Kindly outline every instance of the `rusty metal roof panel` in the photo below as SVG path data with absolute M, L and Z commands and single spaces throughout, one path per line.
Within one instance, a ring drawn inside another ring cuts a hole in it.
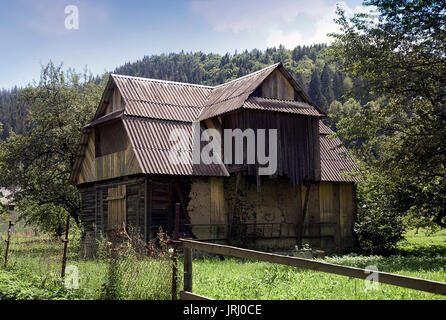
M 174 105 L 152 102 L 141 101 L 137 100 L 126 100 L 125 115 L 144 117 L 167 120 L 182 121 L 190 122 L 195 121 L 200 113 L 202 108 L 198 107 L 184 106 Z
M 113 79 L 120 91 L 125 104 L 125 114 L 128 115 L 168 120 L 185 121 L 194 121 L 200 113 L 209 95 L 212 91 L 213 87 L 184 83 L 142 78 L 111 74 Z
M 192 163 L 192 144 L 193 130 L 192 123 L 185 122 L 171 121 L 125 116 L 123 121 L 129 136 L 132 145 L 144 173 L 151 174 L 193 175 L 212 176 L 225 176 L 229 175 L 223 163 L 210 165 L 200 164 L 196 165 Z M 185 161 L 177 161 L 183 157 Z M 175 137 L 171 134 L 175 132 Z
M 321 121 L 319 121 L 319 128 L 320 134 L 324 135 L 328 135 L 335 134 L 335 132 Z
M 321 170 L 321 181 L 346 182 L 359 182 L 360 178 L 358 177 L 359 169 L 354 161 L 349 154 L 346 148 L 342 144 L 339 138 L 331 138 L 321 134 L 320 137 Z
M 243 105 L 243 108 L 270 111 L 289 113 L 313 116 L 317 117 L 322 116 L 316 108 L 304 102 L 283 100 L 266 98 L 258 97 L 249 97 Z
M 204 108 L 198 120 L 203 120 L 240 108 L 249 96 L 266 78 L 273 71 L 281 64 L 275 64 L 245 76 L 215 87 L 207 100 Z

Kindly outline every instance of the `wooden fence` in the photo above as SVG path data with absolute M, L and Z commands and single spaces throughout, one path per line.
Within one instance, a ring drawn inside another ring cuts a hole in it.
M 363 269 L 300 258 L 239 248 L 230 246 L 202 242 L 184 239 L 180 239 L 184 254 L 184 291 L 180 293 L 181 299 L 188 300 L 212 300 L 208 298 L 198 295 L 192 293 L 193 267 L 192 269 L 193 250 L 222 255 L 280 264 L 290 266 L 322 272 L 329 273 L 366 280 L 366 277 L 372 272 L 377 276 L 378 282 L 437 294 L 446 295 L 446 283 L 399 275 L 377 271 L 370 271 Z

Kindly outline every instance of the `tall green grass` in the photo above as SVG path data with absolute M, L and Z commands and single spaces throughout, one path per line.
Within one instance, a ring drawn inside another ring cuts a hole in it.
M 383 299 L 395 300 L 428 299 L 446 299 L 446 296 L 437 295 L 390 285 L 380 284 L 376 287 L 367 286 L 365 281 L 358 279 L 284 266 L 227 257 L 224 261 L 216 258 L 208 258 L 194 259 L 193 292 L 216 299 L 275 299 L 279 300 L 310 299 L 338 299 L 342 300 Z M 398 255 L 387 257 L 382 256 L 340 255 L 329 256 L 321 260 L 331 263 L 361 268 L 365 268 L 372 265 L 377 267 L 381 271 L 410 276 L 431 280 L 446 282 L 446 230 L 428 236 L 421 230 L 417 233 L 410 231 L 406 236 L 406 240 L 400 243 Z
M 358 279 L 267 263 L 242 260 L 243 259 L 228 258 L 222 261 L 216 258 L 194 259 L 193 292 L 216 299 L 266 299 L 283 300 L 306 299 L 339 299 L 343 300 L 356 299 L 446 299 L 446 297 L 409 289 L 379 283 L 377 289 L 371 288 L 367 289 L 365 281 Z M 378 270 L 446 282 L 446 275 L 444 268 L 446 261 L 446 257 L 439 257 L 426 260 L 409 257 L 369 257 L 350 255 L 346 256 L 327 258 L 323 261 L 363 268 L 369 265 L 376 265 Z
M 172 261 L 166 249 L 160 253 L 165 255 L 163 259 L 157 259 L 141 256 L 138 252 L 122 248 L 117 263 L 112 266 L 109 254 L 105 249 L 101 249 L 98 259 L 83 259 L 81 254 L 79 234 L 75 229 L 70 237 L 67 265 L 77 266 L 79 273 L 79 289 L 66 289 L 60 278 L 61 264 L 63 246 L 61 241 L 53 239 L 45 235 L 36 235 L 32 233 L 12 234 L 8 267 L 3 269 L 4 240 L 0 242 L 1 263 L 0 270 L 0 299 L 171 299 Z M 446 297 L 380 283 L 377 288 L 367 288 L 364 281 L 357 279 L 272 264 L 225 257 L 225 259 L 215 258 L 196 258 L 193 262 L 193 292 L 216 299 L 393 299 L 445 299 Z M 408 232 L 405 242 L 400 243 L 400 254 L 388 257 L 378 256 L 344 255 L 324 257 L 323 261 L 362 268 L 373 265 L 382 271 L 446 282 L 446 230 L 429 236 L 421 232 Z M 180 259 L 178 267 L 180 279 L 179 290 L 181 290 L 182 264 Z M 107 244 L 102 243 L 99 248 L 105 248 Z M 115 276 L 109 276 L 112 269 Z
M 108 252 L 107 241 L 103 240 L 101 251 L 96 259 L 83 259 L 80 253 L 80 242 L 79 235 L 74 234 L 70 239 L 66 267 L 74 266 L 78 270 L 79 289 L 67 289 L 61 278 L 61 272 L 63 245 L 62 241 L 54 239 L 46 235 L 14 234 L 11 240 L 7 268 L 0 267 L 0 299 L 171 299 L 171 288 L 172 260 L 166 248 L 158 249 L 150 257 L 146 255 L 137 253 L 129 243 L 125 242 L 119 249 L 119 258 L 113 262 Z M 0 248 L 3 257 L 4 249 L 4 244 Z

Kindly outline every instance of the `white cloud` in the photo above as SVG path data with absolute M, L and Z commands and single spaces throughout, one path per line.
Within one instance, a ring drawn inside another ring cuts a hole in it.
M 296 0 L 257 1 L 253 0 L 242 1 L 238 0 L 196 0 L 191 3 L 191 7 L 194 12 L 212 26 L 214 30 L 218 32 L 249 33 L 264 34 L 266 47 L 277 46 L 282 44 L 289 49 L 297 45 L 328 42 L 332 39 L 327 34 L 340 30 L 333 20 L 336 16 L 336 0 L 314 0 L 310 1 Z M 351 8 L 343 2 L 339 2 L 348 15 L 364 9 L 360 6 Z

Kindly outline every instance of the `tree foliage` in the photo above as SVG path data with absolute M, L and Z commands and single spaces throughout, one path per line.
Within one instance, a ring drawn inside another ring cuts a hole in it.
M 58 235 L 62 235 L 64 218 L 68 213 L 77 220 L 79 212 L 79 197 L 75 186 L 68 184 L 69 176 L 75 159 L 82 128 L 91 118 L 105 86 L 95 84 L 93 77 L 86 74 L 81 75 L 72 70 L 62 71 L 61 66 L 56 66 L 51 62 L 42 69 L 40 81 L 37 86 L 29 86 L 19 92 L 18 103 L 28 106 L 28 111 L 25 123 L 25 128 L 22 134 L 12 132 L 6 141 L 2 142 L 0 148 L 0 185 L 11 190 L 15 190 L 14 199 L 20 211 L 29 223 L 34 223 L 46 231 L 52 231 Z
M 341 33 L 333 35 L 336 39 L 329 53 L 342 64 L 344 71 L 357 79 L 362 79 L 364 95 L 373 95 L 375 101 L 364 104 L 347 107 L 341 104 L 342 110 L 338 115 L 337 132 L 350 146 L 358 158 L 362 159 L 365 173 L 364 190 L 367 199 L 377 204 L 381 215 L 412 216 L 446 228 L 446 49 L 446 1 L 407 0 L 371 0 L 364 4 L 377 8 L 367 14 L 363 13 L 348 19 L 342 10 L 338 9 L 338 23 L 341 27 Z M 379 192 L 373 192 L 373 185 L 379 186 Z M 332 104 L 332 111 L 341 107 Z

